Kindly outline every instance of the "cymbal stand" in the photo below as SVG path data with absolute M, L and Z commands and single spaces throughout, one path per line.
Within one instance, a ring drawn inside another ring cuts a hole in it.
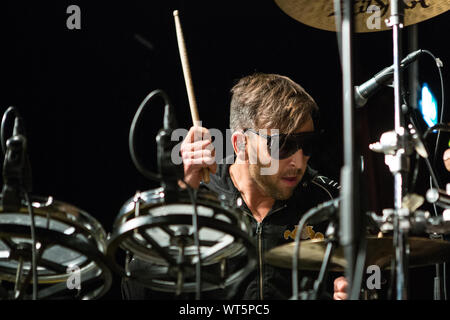
M 385 161 L 394 177 L 394 236 L 393 244 L 395 252 L 395 264 L 396 300 L 403 300 L 407 299 L 407 292 L 408 288 L 407 283 L 408 259 L 408 233 L 410 228 L 409 215 L 410 213 L 408 209 L 403 207 L 402 201 L 406 191 L 405 185 L 410 164 L 409 157 L 413 151 L 409 130 L 405 129 L 405 122 L 401 111 L 402 97 L 401 93 L 402 85 L 402 75 L 400 71 L 400 61 L 402 54 L 402 32 L 404 17 L 404 5 L 403 1 L 395 0 L 391 0 L 391 15 L 386 22 L 388 26 L 392 27 L 393 32 L 394 88 L 394 100 L 395 130 L 383 134 L 379 142 L 371 145 L 370 148 L 374 151 L 380 152 L 385 154 Z

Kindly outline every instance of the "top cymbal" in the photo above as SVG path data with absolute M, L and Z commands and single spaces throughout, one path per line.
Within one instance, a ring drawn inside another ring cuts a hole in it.
M 331 31 L 336 31 L 334 15 L 334 0 L 274 0 L 277 4 L 286 14 L 299 21 L 315 28 Z M 355 31 L 360 33 L 382 31 L 390 29 L 383 20 L 390 18 L 390 0 L 354 0 L 354 18 Z M 404 25 L 406 26 L 418 23 L 450 10 L 450 0 L 404 0 L 405 6 L 405 14 Z
M 450 242 L 442 240 L 434 240 L 426 238 L 413 237 L 409 237 L 410 252 L 409 259 L 409 267 L 417 267 L 450 261 Z M 391 258 L 394 257 L 393 244 L 393 237 L 388 237 L 380 238 L 368 237 L 367 244 L 366 265 L 377 265 L 382 269 L 389 269 Z M 323 240 L 305 240 L 301 242 L 300 251 L 299 269 L 306 270 L 319 270 L 323 260 L 326 247 L 326 242 Z M 292 261 L 295 245 L 294 241 L 270 250 L 265 254 L 265 260 L 272 265 L 283 268 L 292 268 Z M 344 272 L 346 265 L 346 261 L 342 247 L 338 247 L 334 252 L 331 258 L 329 270 L 337 272 Z

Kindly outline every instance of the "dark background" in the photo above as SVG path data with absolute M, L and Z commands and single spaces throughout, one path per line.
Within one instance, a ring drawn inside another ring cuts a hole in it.
M 179 9 L 189 57 L 199 111 L 204 127 L 224 130 L 228 128 L 230 89 L 239 78 L 255 71 L 287 75 L 300 84 L 314 97 L 321 110 L 321 124 L 327 133 L 321 153 L 311 160 L 311 165 L 329 177 L 339 179 L 342 162 L 342 119 L 341 74 L 335 33 L 312 28 L 289 17 L 271 0 L 224 1 L 181 1 L 124 1 L 112 3 L 108 1 L 3 1 L 0 13 L 1 46 L 0 75 L 3 79 L 0 91 L 0 108 L 3 112 L 10 104 L 18 107 L 25 121 L 29 142 L 29 153 L 32 165 L 34 195 L 49 195 L 84 209 L 101 222 L 107 232 L 112 231 L 113 222 L 121 206 L 138 190 L 150 189 L 158 185 L 143 178 L 132 165 L 128 150 L 128 133 L 131 122 L 139 104 L 148 93 L 158 88 L 167 92 L 173 102 L 180 127 L 190 128 L 191 120 L 176 39 L 172 10 Z M 368 144 L 377 141 L 381 133 L 393 128 L 393 95 L 391 89 L 384 89 L 363 108 L 356 111 L 358 145 L 366 161 L 365 195 L 368 199 L 368 208 L 379 213 L 384 208 L 393 208 L 392 198 L 393 180 L 382 155 L 369 152 Z M 387 31 L 355 35 L 355 82 L 359 84 L 393 62 L 391 33 Z M 449 12 L 419 24 L 419 48 L 428 49 L 447 63 L 450 59 L 447 48 L 450 19 Z M 145 113 L 143 126 L 138 132 L 138 152 L 150 168 L 155 168 L 156 156 L 155 134 L 162 125 L 162 107 L 157 102 Z M 434 272 L 431 267 L 413 270 L 412 298 L 431 298 Z M 440 103 L 441 95 L 438 74 L 433 60 L 425 56 L 419 62 L 420 80 L 427 82 Z M 68 30 L 66 26 L 66 9 L 71 3 L 81 7 L 81 30 Z M 440 159 L 450 136 L 443 134 L 438 154 L 437 170 L 443 182 L 449 179 Z M 423 194 L 427 190 L 428 178 L 423 163 L 416 192 Z M 120 299 L 119 280 L 115 279 L 113 287 L 106 298 Z M 449 83 L 448 71 L 444 66 L 444 82 Z M 145 38 L 147 47 L 135 39 Z M 443 121 L 449 121 L 447 111 Z

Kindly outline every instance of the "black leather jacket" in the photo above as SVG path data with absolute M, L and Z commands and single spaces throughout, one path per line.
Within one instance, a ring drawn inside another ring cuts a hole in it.
M 244 281 L 237 286 L 222 292 L 207 292 L 201 296 L 206 299 L 288 299 L 292 294 L 291 275 L 291 270 L 275 267 L 266 263 L 264 259 L 264 253 L 273 248 L 293 241 L 292 232 L 305 212 L 321 203 L 338 196 L 340 187 L 337 182 L 318 174 L 318 172 L 308 167 L 301 181 L 295 190 L 291 198 L 283 201 L 277 200 L 263 221 L 259 224 L 253 217 L 244 200 L 241 209 L 251 217 L 252 228 L 256 246 L 258 263 L 256 269 L 248 275 Z M 225 196 L 232 203 L 236 203 L 241 194 L 234 185 L 229 174 L 229 165 L 224 159 L 224 164 L 218 164 L 217 174 L 211 175 L 211 182 L 207 184 L 201 184 L 200 188 L 209 190 Z M 153 299 L 170 298 L 170 295 L 162 295 L 143 288 L 139 284 L 128 281 L 123 281 L 122 290 L 124 297 L 128 299 Z M 130 265 L 131 270 L 135 268 L 142 268 L 143 262 L 134 259 Z M 326 224 L 322 223 L 321 225 L 313 226 L 313 231 L 324 233 Z
M 326 177 L 319 175 L 318 172 L 308 167 L 304 176 L 291 197 L 285 201 L 276 200 L 273 206 L 261 223 L 256 222 L 244 201 L 241 207 L 251 218 L 258 260 L 257 269 L 248 276 L 234 298 L 249 299 L 288 299 L 291 295 L 292 288 L 291 281 L 291 270 L 274 267 L 266 263 L 264 259 L 264 253 L 273 248 L 293 241 L 292 232 L 305 212 L 321 203 L 334 198 L 338 196 L 340 187 L 338 183 Z M 211 176 L 210 184 L 202 184 L 200 188 L 206 188 L 219 194 L 225 194 L 233 203 L 237 202 L 240 193 L 234 185 L 229 174 L 230 164 L 219 164 L 216 174 Z M 313 227 L 314 232 L 325 233 L 326 222 Z

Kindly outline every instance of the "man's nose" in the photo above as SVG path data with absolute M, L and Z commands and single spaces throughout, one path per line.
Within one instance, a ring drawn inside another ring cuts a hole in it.
M 309 158 L 310 157 L 305 156 L 302 149 L 300 149 L 296 151 L 290 158 L 289 166 L 292 166 L 296 168 L 302 168 Z

